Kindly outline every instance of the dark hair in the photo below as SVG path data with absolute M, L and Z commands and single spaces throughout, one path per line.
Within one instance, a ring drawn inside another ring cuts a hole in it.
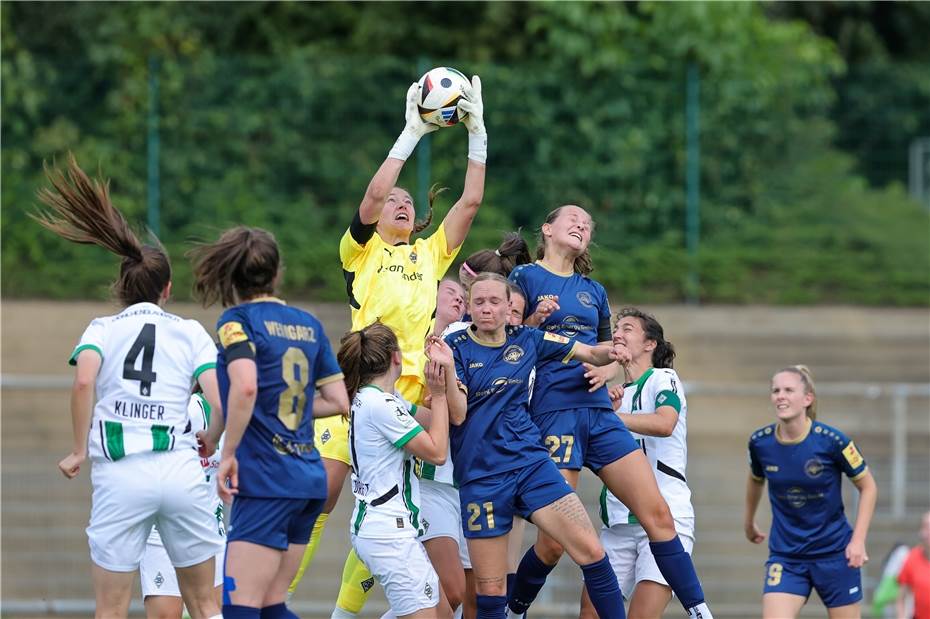
M 506 277 L 517 265 L 526 264 L 532 261 L 528 245 L 519 232 L 507 232 L 497 249 L 483 249 L 476 252 L 467 257 L 464 262 L 470 272 L 478 273 L 485 272 L 494 272 Z
M 508 281 L 508 288 L 509 294 L 511 298 L 515 295 L 521 296 L 526 301 L 526 295 L 521 288 L 512 282 Z
M 344 378 L 349 397 L 351 400 L 361 387 L 372 379 L 382 375 L 390 369 L 392 353 L 400 350 L 397 337 L 391 329 L 378 320 L 360 330 L 346 333 L 341 340 L 337 360 L 344 374 Z
M 587 248 L 586 250 L 574 259 L 573 268 L 575 272 L 584 275 L 588 275 L 594 270 L 593 261 Z M 537 259 L 542 260 L 545 256 L 545 252 L 546 240 L 540 227 L 537 244 Z M 559 216 L 563 208 L 570 205 L 564 205 L 555 209 L 548 214 L 544 223 L 549 224 L 553 223 Z M 593 232 L 593 222 L 592 224 L 592 234 Z
M 506 297 L 509 301 L 511 293 L 510 288 L 511 283 L 504 277 L 498 273 L 490 272 L 480 272 L 470 284 L 468 290 L 470 298 L 471 294 L 471 288 L 477 283 L 484 281 L 495 281 L 503 284 L 506 292 Z
M 652 366 L 658 368 L 673 368 L 673 364 L 676 353 L 672 344 L 665 340 L 663 328 L 655 317 L 634 307 L 623 307 L 617 315 L 618 320 L 625 317 L 634 317 L 640 320 L 646 339 L 656 342 L 656 346 L 652 353 Z
M 793 365 L 781 369 L 775 373 L 775 375 L 786 372 L 798 375 L 805 389 L 805 393 L 809 393 L 813 395 L 814 399 L 810 405 L 806 409 L 806 416 L 813 421 L 816 420 L 817 408 L 816 390 L 811 371 L 806 365 Z
M 90 179 L 79 166 L 73 154 L 68 153 L 67 174 L 45 165 L 44 170 L 51 187 L 39 189 L 37 197 L 52 210 L 29 215 L 41 225 L 70 241 L 82 244 L 94 244 L 104 248 L 122 258 L 118 279 L 111 286 L 113 294 L 126 306 L 142 302 L 156 303 L 171 279 L 171 267 L 167 254 L 156 237 L 152 234 L 155 245 L 142 245 L 123 216 L 110 202 L 108 180 Z
M 206 307 L 218 301 L 225 307 L 265 294 L 272 294 L 280 268 L 279 250 L 274 236 L 265 229 L 239 226 L 225 231 L 215 243 L 197 245 L 187 253 L 193 259 L 194 292 Z
M 413 231 L 414 235 L 428 228 L 431 223 L 434 211 L 433 207 L 435 199 L 448 188 L 439 186 L 438 184 L 434 184 L 430 188 L 427 195 L 428 205 L 428 211 L 425 218 L 414 222 Z M 395 188 L 403 191 L 412 197 L 413 194 L 407 189 L 401 186 L 395 186 Z

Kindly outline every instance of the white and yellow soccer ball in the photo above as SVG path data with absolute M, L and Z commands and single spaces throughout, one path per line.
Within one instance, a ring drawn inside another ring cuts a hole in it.
M 419 112 L 423 120 L 437 125 L 441 127 L 455 126 L 467 114 L 458 110 L 457 103 L 471 87 L 469 80 L 458 70 L 448 67 L 438 67 L 432 69 L 423 75 L 419 80 L 420 90 L 418 105 Z

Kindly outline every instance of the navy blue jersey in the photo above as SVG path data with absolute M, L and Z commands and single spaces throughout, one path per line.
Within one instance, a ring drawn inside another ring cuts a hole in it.
M 450 425 L 451 451 L 454 467 L 454 480 L 459 486 L 476 479 L 520 468 L 550 457 L 538 429 L 531 420 L 527 408 L 529 396 L 528 386 L 531 372 L 538 363 L 551 360 L 555 363 L 564 363 L 572 358 L 575 342 L 568 338 L 521 326 L 506 326 L 504 340 L 494 344 L 478 342 L 473 326 L 445 337 L 452 349 L 457 377 L 467 393 L 467 415 L 460 426 Z
M 229 387 L 228 363 L 238 358 L 251 358 L 256 362 L 258 392 L 252 417 L 236 453 L 239 464 L 239 496 L 311 499 L 325 498 L 327 493 L 325 472 L 313 441 L 312 405 L 317 386 L 342 379 L 342 374 L 320 322 L 312 315 L 276 299 L 264 298 L 227 309 L 218 320 L 217 326 L 220 343 L 217 362 L 217 372 L 223 409 L 227 410 Z
M 788 443 L 777 436 L 775 423 L 753 433 L 749 442 L 749 457 L 752 476 L 759 481 L 766 480 L 773 514 L 769 543 L 770 552 L 774 555 L 799 559 L 810 558 L 844 551 L 851 537 L 852 530 L 845 516 L 841 490 L 842 473 L 855 480 L 866 474 L 867 464 L 852 441 L 838 430 L 820 422 L 812 422 L 807 433 L 801 439 Z
M 517 266 L 511 273 L 509 279 L 521 289 L 526 299 L 524 318 L 533 314 L 541 301 L 557 296 L 560 309 L 549 316 L 540 326 L 541 330 L 571 338 L 592 346 L 611 339 L 610 310 L 605 289 L 596 281 L 578 274 L 556 274 L 538 263 Z M 612 408 L 606 386 L 592 393 L 587 392 L 590 386 L 584 376 L 585 370 L 579 361 L 561 364 L 557 358 L 538 365 L 530 409 L 533 415 L 558 410 L 581 408 Z

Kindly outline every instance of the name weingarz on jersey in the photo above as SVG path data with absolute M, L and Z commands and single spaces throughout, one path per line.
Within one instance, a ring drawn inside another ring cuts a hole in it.
M 317 341 L 314 328 L 303 325 L 282 324 L 276 321 L 266 320 L 264 322 L 266 330 L 269 335 L 275 336 L 297 341 L 313 342 Z
M 163 420 L 165 409 L 164 404 L 133 402 L 129 402 L 116 400 L 114 410 L 115 414 L 128 418 L 136 419 Z

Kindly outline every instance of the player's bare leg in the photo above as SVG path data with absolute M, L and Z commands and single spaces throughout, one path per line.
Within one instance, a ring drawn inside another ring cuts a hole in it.
M 95 595 L 96 606 L 95 619 L 114 619 L 127 617 L 132 594 L 132 588 L 137 572 L 112 572 L 92 563 L 92 573 Z
M 423 544 L 431 563 L 437 572 L 442 589 L 453 612 L 464 602 L 466 586 L 464 569 L 461 562 L 458 545 L 454 540 L 448 537 L 438 537 L 425 541 Z
M 762 612 L 763 619 L 795 619 L 806 602 L 806 597 L 787 593 L 765 593 L 762 598 L 762 603 L 763 607 Z
M 861 619 L 861 603 L 857 603 L 836 607 L 828 608 L 828 619 Z
M 563 555 L 565 550 L 554 538 L 546 533 L 537 523 L 538 530 L 536 543 L 534 545 L 535 552 L 538 558 L 545 564 L 551 566 L 555 566 Z M 573 489 L 577 488 L 580 475 L 580 470 L 559 469 L 562 475 Z
M 221 608 L 217 603 L 214 584 L 215 576 L 215 557 L 211 558 L 193 566 L 175 569 L 182 597 L 193 619 L 205 619 L 221 615 Z

